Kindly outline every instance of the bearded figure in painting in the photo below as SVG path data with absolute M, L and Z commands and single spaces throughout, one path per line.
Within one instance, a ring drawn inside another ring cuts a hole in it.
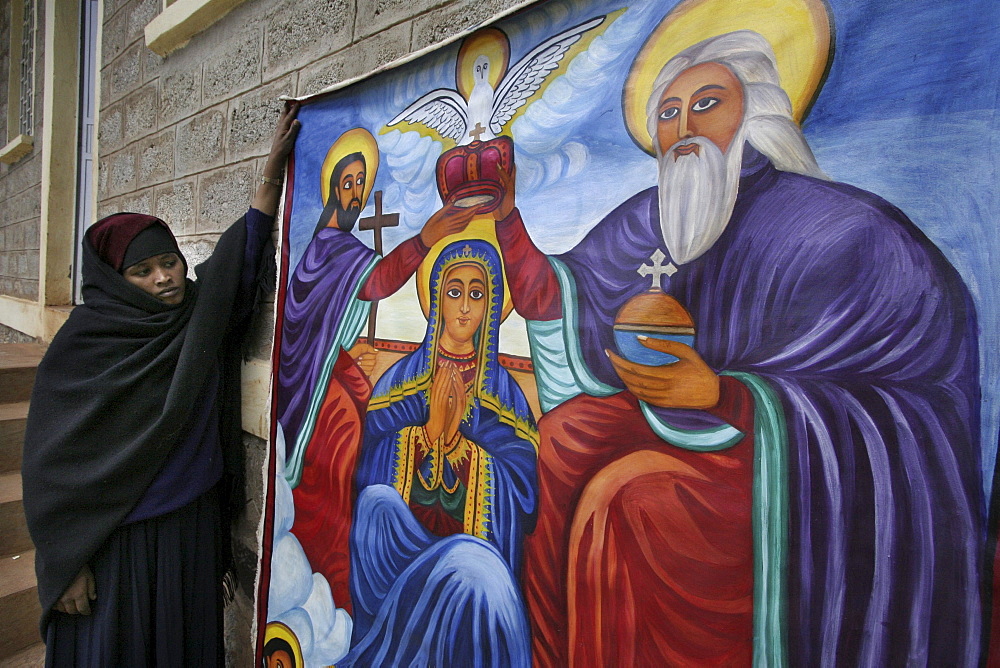
M 986 526 L 980 476 L 977 324 L 971 297 L 953 266 L 899 209 L 868 192 L 825 178 L 792 116 L 770 43 L 756 32 L 740 31 L 711 38 L 684 50 L 664 65 L 648 96 L 648 131 L 659 166 L 658 185 L 635 195 L 605 217 L 570 252 L 547 258 L 534 247 L 516 211 L 496 225 L 508 268 L 515 307 L 528 321 L 541 403 L 538 524 L 526 547 L 526 593 L 532 624 L 534 661 L 539 665 L 747 665 L 753 662 L 800 665 L 977 664 L 980 649 L 982 548 Z M 640 335 L 642 346 L 677 357 L 673 364 L 643 364 L 617 354 L 615 316 L 630 299 L 650 289 L 650 274 L 661 289 L 689 310 L 696 334 L 693 346 Z

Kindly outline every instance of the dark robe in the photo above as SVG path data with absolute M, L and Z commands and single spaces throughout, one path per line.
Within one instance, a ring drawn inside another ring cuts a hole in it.
M 195 422 L 205 415 L 215 416 L 214 438 L 221 439 L 229 470 L 242 472 L 239 380 L 241 341 L 250 312 L 239 295 L 253 292 L 256 268 L 270 231 L 271 217 L 263 217 L 266 223 L 257 227 L 248 241 L 248 225 L 243 218 L 223 233 L 211 257 L 196 268 L 197 282 L 188 281 L 185 298 L 180 305 L 169 305 L 135 287 L 99 258 L 88 240 L 84 245 L 84 304 L 77 306 L 53 340 L 38 369 L 26 428 L 23 470 L 25 511 L 36 548 L 36 569 L 45 630 L 53 606 L 71 582 L 127 518 L 160 475 L 171 471 L 172 456 L 189 447 L 199 452 L 202 433 L 189 442 Z M 217 533 L 220 528 L 217 506 L 213 525 Z M 212 407 L 198 403 L 214 396 Z
M 782 579 L 777 633 L 753 641 L 757 660 L 779 660 L 786 654 L 791 665 L 927 663 L 931 665 L 976 665 L 980 652 L 982 555 L 985 527 L 980 471 L 977 324 L 970 295 L 954 268 L 901 211 L 872 194 L 850 186 L 779 171 L 748 145 L 735 209 L 724 233 L 711 249 L 664 281 L 664 289 L 690 310 L 697 330 L 695 348 L 711 367 L 755 386 L 756 422 L 761 419 L 762 392 L 771 392 L 778 405 L 788 470 L 783 484 L 788 504 L 782 536 L 788 566 L 772 576 Z M 624 301 L 650 286 L 636 271 L 658 249 L 670 258 L 659 231 L 657 191 L 653 188 L 636 195 L 606 217 L 576 247 L 553 262 L 563 268 L 562 305 L 544 302 L 556 290 L 552 276 L 513 267 L 515 306 L 528 318 L 566 317 L 597 394 L 611 395 L 623 388 L 603 350 L 615 349 L 611 324 Z M 565 447 L 554 451 L 570 424 L 575 442 L 597 448 L 602 436 L 580 424 L 571 399 L 541 420 L 539 531 L 530 539 L 526 559 L 530 606 L 536 633 L 535 657 L 567 657 L 567 628 L 569 615 L 588 615 L 600 605 L 594 597 L 570 611 L 559 583 L 573 586 L 580 568 L 566 552 L 569 535 L 544 535 L 547 514 L 579 513 L 571 492 L 547 505 L 543 491 L 578 467 Z M 711 427 L 712 419 L 693 411 L 653 410 L 651 416 L 682 426 Z M 618 611 L 644 629 L 659 624 L 640 607 L 624 606 Z M 754 519 L 756 582 L 774 553 L 761 554 L 758 520 Z M 675 650 L 667 622 L 662 624 L 663 657 Z M 509 234 L 504 253 L 513 257 L 524 235 Z M 646 568 L 660 568 L 657 552 L 645 552 Z M 708 509 L 723 508 L 709 495 L 697 501 Z M 755 624 L 763 609 L 758 591 L 754 598 Z M 690 513 L 693 496 L 688 495 L 678 512 Z M 609 436 L 602 447 L 613 450 L 619 441 Z M 633 420 L 648 423 L 638 411 L 630 411 Z M 577 647 L 595 639 L 575 636 Z M 661 573 L 686 572 L 675 564 Z M 661 440 L 657 450 L 672 451 L 669 443 Z M 754 487 L 753 508 L 763 506 Z M 594 571 L 588 577 L 607 578 L 606 572 Z M 769 656 L 758 654 L 767 639 Z M 575 494 L 591 479 L 584 475 Z M 546 377 L 538 381 L 544 398 Z

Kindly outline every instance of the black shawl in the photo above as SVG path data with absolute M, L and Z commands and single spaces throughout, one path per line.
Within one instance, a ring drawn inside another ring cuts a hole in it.
M 213 364 L 220 366 L 220 428 L 228 473 L 242 472 L 240 413 L 240 335 L 246 323 L 233 322 L 245 252 L 247 228 L 243 218 L 223 233 L 212 256 L 196 268 L 197 282 L 188 281 L 184 302 L 171 306 L 135 287 L 99 258 L 88 240 L 83 243 L 83 305 L 77 306 L 53 340 L 37 371 L 26 428 L 23 465 L 24 507 L 36 552 L 36 569 L 42 612 L 41 626 L 43 635 L 52 607 L 79 572 L 140 499 L 173 448 L 186 436 L 184 432 Z M 230 481 L 229 490 L 243 487 Z

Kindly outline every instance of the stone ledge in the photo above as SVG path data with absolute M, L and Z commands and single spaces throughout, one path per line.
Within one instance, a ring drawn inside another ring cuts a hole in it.
M 32 151 L 33 145 L 33 138 L 27 135 L 21 134 L 16 137 L 0 150 L 0 162 L 7 164 L 13 164 Z
M 209 27 L 244 1 L 242 0 L 178 0 L 158 14 L 145 28 L 145 37 L 148 48 L 160 56 L 165 56 L 188 43 L 193 36 Z

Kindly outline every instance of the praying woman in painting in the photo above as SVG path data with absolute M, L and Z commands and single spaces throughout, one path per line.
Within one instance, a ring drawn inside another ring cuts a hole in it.
M 497 335 L 505 304 L 501 258 L 493 245 L 480 239 L 449 243 L 432 263 L 429 275 L 418 274 L 429 324 L 421 346 L 389 369 L 372 390 L 357 478 L 359 493 L 351 536 L 351 591 L 355 614 L 352 650 L 343 665 L 530 666 L 530 636 L 519 578 L 524 534 L 533 529 L 536 504 L 536 426 L 523 393 L 498 360 Z
M 197 280 L 186 279 L 187 265 L 167 224 L 152 216 L 119 212 L 88 228 L 83 245 L 83 304 L 76 307 L 51 344 L 38 369 L 27 423 L 23 470 L 25 511 L 36 550 L 36 570 L 42 611 L 41 625 L 49 666 L 221 666 L 223 581 L 233 586 L 228 535 L 230 513 L 240 507 L 242 456 L 240 405 L 241 342 L 257 301 L 273 283 L 274 269 L 270 237 L 285 163 L 298 131 L 297 105 L 287 105 L 279 119 L 261 181 L 248 212 L 222 235 L 212 255 L 195 269 Z

